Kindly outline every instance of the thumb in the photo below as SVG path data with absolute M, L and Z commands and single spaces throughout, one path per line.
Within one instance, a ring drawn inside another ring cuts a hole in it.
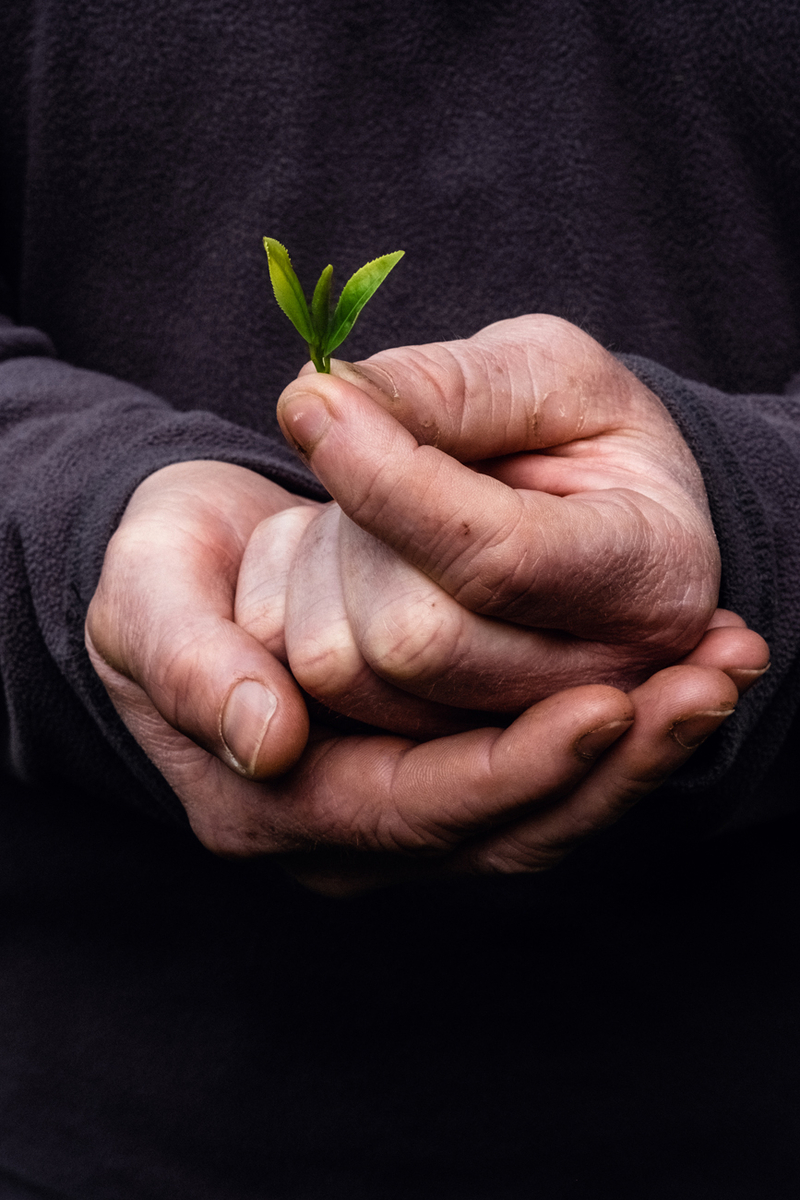
M 187 622 L 183 613 L 174 623 L 167 618 L 156 636 L 166 644 L 174 642 L 168 660 L 145 645 L 115 666 L 101 618 L 93 610 L 87 623 L 86 643 L 90 659 L 123 720 L 130 725 L 132 716 L 141 709 L 142 693 L 171 728 L 187 736 L 243 776 L 258 779 L 284 773 L 299 759 L 308 737 L 308 715 L 299 691 L 286 669 L 256 641 L 229 621 L 201 618 Z
M 193 502 L 178 508 L 158 495 L 155 503 L 134 504 L 109 544 L 99 585 L 86 618 L 86 645 L 93 664 L 123 719 L 130 723 L 143 694 L 163 720 L 248 778 L 262 778 L 286 771 L 302 753 L 308 736 L 308 717 L 301 694 L 285 667 L 233 621 L 235 578 L 250 525 L 265 514 L 262 507 L 239 498 L 238 511 L 247 514 L 240 529 L 232 526 L 229 513 Z

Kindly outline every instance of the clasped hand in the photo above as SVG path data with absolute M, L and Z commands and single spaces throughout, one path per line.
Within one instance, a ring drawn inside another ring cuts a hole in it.
M 325 507 L 301 500 L 249 471 L 214 462 L 181 463 L 155 473 L 138 488 L 111 543 L 87 623 L 88 651 L 122 718 L 173 787 L 201 841 L 223 855 L 282 853 L 296 873 L 321 889 L 348 890 L 408 872 L 533 870 L 549 866 L 663 780 L 733 710 L 738 694 L 767 667 L 767 646 L 735 616 L 717 611 L 718 553 L 698 466 L 662 405 L 638 380 L 578 329 L 554 318 L 528 317 L 499 323 L 464 342 L 388 351 L 355 368 L 339 363 L 333 376 L 303 374 L 280 398 L 282 428 L 336 500 Z M 299 685 L 329 708 L 392 732 L 363 737 L 310 727 Z

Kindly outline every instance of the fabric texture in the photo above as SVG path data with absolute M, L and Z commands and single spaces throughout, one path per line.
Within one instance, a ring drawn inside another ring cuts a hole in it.
M 274 233 L 291 247 L 302 279 L 331 257 L 344 272 L 378 252 L 402 244 L 407 257 L 353 336 L 354 356 L 382 346 L 468 335 L 490 321 L 537 309 L 565 315 L 620 352 L 641 355 L 708 387 L 767 394 L 731 400 L 651 367 L 649 375 L 689 437 L 713 497 L 731 604 L 771 641 L 774 669 L 717 739 L 684 773 L 685 786 L 704 788 L 738 764 L 736 809 L 779 750 L 797 703 L 796 662 L 800 622 L 793 537 L 797 499 L 796 401 L 776 397 L 800 365 L 797 311 L 800 241 L 795 200 L 799 172 L 795 12 L 769 5 L 654 6 L 642 22 L 636 3 L 540 5 L 533 20 L 525 3 L 342 7 L 332 29 L 313 3 L 273 11 L 239 0 L 164 8 L 155 0 L 95 8 L 76 2 L 13 6 L 1 20 L 10 68 L 4 76 L 3 257 L 9 314 L 23 329 L 5 326 L 3 488 L 8 603 L 28 605 L 29 619 L 9 623 L 2 667 L 16 772 L 30 780 L 44 767 L 36 747 L 45 724 L 69 730 L 68 745 L 93 744 L 98 786 L 178 812 L 104 700 L 81 647 L 83 618 L 110 532 L 136 482 L 161 465 L 196 455 L 230 458 L 308 493 L 315 486 L 282 443 L 274 418 L 274 399 L 302 360 L 297 341 L 272 299 L 259 237 Z M 53 722 L 46 703 L 31 714 L 32 674 L 48 678 L 68 716 Z M 67 365 L 20 360 L 25 354 L 52 355 L 52 345 Z M 758 751 L 739 754 L 763 713 Z M 780 715 L 767 710 L 778 692 Z
M 692 838 L 792 812 L 798 799 L 792 729 L 798 712 L 800 400 L 789 384 L 800 370 L 800 12 L 789 2 L 648 0 L 392 0 L 260 4 L 253 0 L 19 0 L 0 11 L 0 664 L 3 689 L 3 899 L 0 1163 L 9 1197 L 30 1191 L 62 1200 L 298 1200 L 619 1196 L 628 1190 L 660 1200 L 792 1195 L 797 1176 L 796 983 L 779 927 L 799 909 L 789 864 L 797 820 L 694 851 Z M 306 496 L 322 492 L 279 437 L 273 403 L 302 362 L 301 347 L 271 297 L 261 236 L 284 241 L 306 284 L 331 260 L 341 277 L 379 252 L 407 251 L 347 345 L 354 359 L 388 345 L 467 337 L 491 321 L 540 310 L 573 320 L 620 356 L 667 405 L 702 467 L 724 562 L 723 600 L 770 641 L 774 669 L 676 779 L 553 877 L 396 890 L 341 906 L 303 893 L 265 863 L 239 867 L 210 858 L 188 834 L 177 800 L 122 726 L 88 664 L 81 630 L 108 540 L 136 484 L 167 463 L 209 457 L 247 466 Z

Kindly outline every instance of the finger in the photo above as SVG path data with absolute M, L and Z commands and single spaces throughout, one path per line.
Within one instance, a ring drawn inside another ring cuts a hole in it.
M 165 762 L 161 769 L 185 803 L 194 830 L 207 847 L 228 857 L 309 851 L 313 849 L 346 850 L 352 855 L 387 854 L 414 858 L 443 856 L 467 836 L 550 799 L 554 791 L 573 786 L 590 768 L 596 756 L 630 726 L 633 709 L 627 697 L 613 689 L 595 686 L 563 693 L 528 710 L 507 729 L 483 728 L 420 744 L 389 736 L 332 738 L 309 745 L 296 767 L 282 778 L 252 784 L 193 762 L 189 764 L 190 788 L 181 777 L 186 762 Z
M 309 506 L 298 506 L 286 509 L 262 521 L 253 531 L 242 559 L 237 581 L 234 608 L 234 619 L 237 625 L 258 640 L 264 648 L 286 665 L 288 661 L 285 644 L 286 598 L 291 566 L 308 525 L 316 516 L 318 510 Z
M 705 517 L 690 506 L 680 517 L 629 486 L 567 497 L 514 490 L 487 476 L 476 473 L 433 446 L 419 446 L 407 430 L 350 384 L 327 375 L 301 379 L 284 391 L 278 411 L 287 437 L 305 448 L 312 467 L 349 517 L 422 571 L 461 604 L 479 614 L 547 628 L 557 628 L 591 639 L 668 645 L 678 654 L 696 642 L 714 604 L 718 574 L 716 542 L 705 537 Z M 653 563 L 661 568 L 654 578 Z
M 245 776 L 261 777 L 285 770 L 300 755 L 308 735 L 308 718 L 302 698 L 288 671 L 252 637 L 232 621 L 236 573 L 247 536 L 270 505 L 260 502 L 259 484 L 253 484 L 255 499 L 248 494 L 250 472 L 230 469 L 201 473 L 202 485 L 198 493 L 189 484 L 193 473 L 169 470 L 167 490 L 157 481 L 137 493 L 108 548 L 101 579 L 87 617 L 87 646 L 94 665 L 115 702 L 124 707 L 129 691 L 124 685 L 126 680 L 139 685 L 163 720 Z M 211 494 L 216 478 L 223 479 L 218 498 Z M 232 470 L 241 474 L 233 477 L 235 499 L 229 501 Z M 222 469 L 227 464 L 199 464 Z
M 398 738 L 335 738 L 311 744 L 290 775 L 268 782 L 247 781 L 227 770 L 221 762 L 164 722 L 138 684 L 123 678 L 124 720 L 185 806 L 193 831 L 210 851 L 226 857 L 279 856 L 297 876 L 320 891 L 342 894 L 399 878 L 443 870 L 449 848 L 482 825 L 501 821 L 504 805 L 511 813 L 543 803 L 589 771 L 594 760 L 631 725 L 632 705 L 622 694 L 603 688 L 576 689 L 531 710 L 506 731 L 488 729 L 419 746 Z
M 715 668 L 724 672 L 736 685 L 741 696 L 768 671 L 770 666 L 769 648 L 765 640 L 754 631 L 748 629 L 740 617 L 724 610 L 717 610 L 710 627 L 696 648 L 680 661 L 685 664 Z
M 556 317 L 539 314 L 494 323 L 466 340 L 385 350 L 356 365 L 333 360 L 332 372 L 362 389 L 404 425 L 420 444 L 434 445 L 465 462 L 570 443 L 577 437 L 590 438 L 613 427 L 638 427 L 639 409 L 626 372 L 599 344 L 575 326 Z
M 557 864 L 576 846 L 620 818 L 635 803 L 660 784 L 690 757 L 696 748 L 733 712 L 738 695 L 734 684 L 722 671 L 696 666 L 669 667 L 653 676 L 631 694 L 636 714 L 634 725 L 601 759 L 584 781 L 563 802 L 464 848 L 450 861 L 453 871 L 512 873 L 545 870 Z
M 376 675 L 361 653 L 345 606 L 340 569 L 339 527 L 341 514 L 337 506 L 331 504 L 307 524 L 293 557 L 287 583 L 285 613 L 285 640 L 287 659 L 295 679 L 306 692 L 335 712 L 414 738 L 437 737 L 476 725 L 476 720 L 427 698 L 414 696 Z
M 531 630 L 476 615 L 461 606 L 420 571 L 408 564 L 381 542 L 342 515 L 339 526 L 342 591 L 347 614 L 347 633 L 377 676 L 406 691 L 444 704 L 496 712 L 518 712 L 555 692 L 586 682 L 606 683 L 627 690 L 653 671 L 642 663 L 634 647 L 623 649 L 562 634 Z M 334 624 L 317 609 L 318 637 L 324 637 Z
M 724 627 L 730 627 L 747 628 L 747 624 L 743 618 L 737 614 L 729 610 L 717 608 L 712 615 L 707 627 L 709 629 Z
M 561 495 L 576 491 L 574 476 L 581 478 L 580 491 L 608 487 L 608 473 L 624 466 L 633 440 L 648 460 L 648 472 L 638 483 L 646 490 L 649 483 L 675 485 L 688 491 L 702 508 L 706 506 L 705 490 L 698 467 L 673 421 L 657 397 L 592 338 L 561 318 L 539 314 L 497 322 L 467 339 L 446 343 L 389 349 L 355 365 L 332 360 L 332 373 L 356 385 L 401 422 L 420 444 L 434 445 L 463 462 L 480 463 L 480 469 L 494 471 L 508 486 L 546 490 Z M 592 450 L 592 440 L 603 434 L 602 467 Z M 553 447 L 557 456 L 521 454 Z

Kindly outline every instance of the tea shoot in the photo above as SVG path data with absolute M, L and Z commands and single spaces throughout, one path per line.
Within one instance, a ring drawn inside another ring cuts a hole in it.
M 363 308 L 403 255 L 402 250 L 372 260 L 356 271 L 346 283 L 334 308 L 331 297 L 333 269 L 329 264 L 321 273 L 309 306 L 284 245 L 266 236 L 263 243 L 267 254 L 271 281 L 277 303 L 307 344 L 310 357 L 318 372 L 330 373 L 330 356 L 348 336 Z

